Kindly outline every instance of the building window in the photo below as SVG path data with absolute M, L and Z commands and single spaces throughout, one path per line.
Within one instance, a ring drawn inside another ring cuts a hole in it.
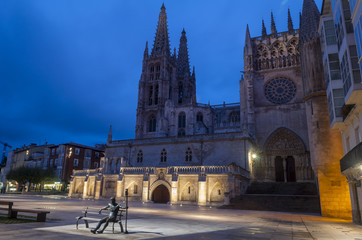
M 137 155 L 137 163 L 142 163 L 143 161 L 143 154 L 142 150 L 140 150 Z
M 161 152 L 161 155 L 160 162 L 163 163 L 167 161 L 167 153 L 165 149 L 164 148 Z
M 51 153 L 52 151 L 52 155 L 55 155 L 55 149 L 52 149 Z
M 139 193 L 138 192 L 138 185 L 135 184 L 133 188 L 134 191 L 132 192 L 135 194 Z
M 196 118 L 198 123 L 199 122 L 203 122 L 203 114 L 200 112 L 198 112 Z
M 49 166 L 52 167 L 53 167 L 53 159 L 51 159 L 50 162 Z
M 188 194 L 191 194 L 191 187 L 189 185 L 188 190 Z
M 343 22 L 342 18 L 341 7 L 339 7 L 336 16 L 335 21 L 335 25 L 337 41 L 338 48 L 340 48 L 341 45 L 344 37 L 344 33 Z
M 179 82 L 178 91 L 178 96 L 179 94 L 178 99 L 178 103 L 181 104 L 182 104 L 183 100 L 183 96 L 184 94 L 183 90 L 183 86 L 182 82 Z
M 358 56 L 356 48 L 356 45 L 351 45 L 350 47 L 349 45 L 350 58 L 351 62 L 352 70 L 353 79 L 354 83 L 361 83 L 361 77 L 359 65 L 358 60 Z
M 336 117 L 342 117 L 342 109 L 344 104 L 345 104 L 344 100 L 344 96 L 343 89 L 333 89 L 333 93 L 334 105 L 335 113 Z
M 153 86 L 150 86 L 149 89 L 149 103 L 147 104 L 152 105 L 153 91 Z
M 185 136 L 186 120 L 186 114 L 184 112 L 180 112 L 182 113 L 179 113 L 178 120 L 178 136 Z
M 91 155 L 92 151 L 90 149 L 86 149 L 85 152 L 85 157 L 91 157 Z
M 188 148 L 185 155 L 185 161 L 187 162 L 191 162 L 192 160 L 192 152 L 190 148 Z
M 158 83 L 155 87 L 154 103 L 156 106 L 158 103 L 158 98 L 159 92 L 159 88 Z
M 325 30 L 325 36 L 326 44 L 329 45 L 333 45 L 337 43 L 336 39 L 336 35 L 334 24 L 332 20 L 329 20 L 324 22 Z
M 360 137 L 359 128 L 358 126 L 355 130 L 356 145 L 358 145 L 360 142 Z
M 159 63 L 156 67 L 156 72 L 160 72 L 160 66 Z
M 150 66 L 150 72 L 153 73 L 154 71 L 154 66 L 152 66 L 154 65 Z
M 240 125 L 240 112 L 232 112 L 229 117 L 229 121 L 231 126 L 235 126 Z
M 349 67 L 348 58 L 348 54 L 346 50 L 345 52 L 342 59 L 341 66 L 341 70 L 343 82 L 344 95 L 348 95 L 347 94 L 351 86 L 351 77 Z
M 80 153 L 80 149 L 79 148 L 75 148 L 75 155 L 79 155 Z
M 330 70 L 331 80 L 339 80 L 341 79 L 340 66 L 338 54 L 328 54 L 329 68 Z
M 343 13 L 345 22 L 346 32 L 348 33 L 352 33 L 354 32 L 353 27 L 351 16 L 351 11 L 349 3 L 349 0 L 342 0 Z
M 94 162 L 94 167 L 95 169 L 98 168 L 98 162 Z
M 78 159 L 74 159 L 73 165 L 74 167 L 78 167 L 79 163 L 79 160 Z
M 99 152 L 95 152 L 95 158 L 98 159 L 100 155 Z
M 156 132 L 156 117 L 153 115 L 151 115 L 150 119 L 149 117 L 148 126 L 148 132 Z

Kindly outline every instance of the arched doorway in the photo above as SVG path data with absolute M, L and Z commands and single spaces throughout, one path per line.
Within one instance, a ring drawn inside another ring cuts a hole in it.
M 287 182 L 296 182 L 296 176 L 295 165 L 295 161 L 293 157 L 292 156 L 288 156 L 286 159 L 286 168 Z
M 153 191 L 152 196 L 152 201 L 155 203 L 168 203 L 170 200 L 170 195 L 169 191 L 166 186 L 165 186 L 161 184 Z
M 282 157 L 278 156 L 275 159 L 275 170 L 276 182 L 284 182 L 284 176 L 283 161 Z

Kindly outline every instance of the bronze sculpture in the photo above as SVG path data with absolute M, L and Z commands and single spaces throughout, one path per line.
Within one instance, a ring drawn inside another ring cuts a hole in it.
M 111 202 L 106 206 L 105 207 L 100 209 L 99 212 L 100 215 L 101 213 L 101 211 L 104 210 L 109 209 L 110 211 L 109 215 L 100 220 L 95 228 L 90 231 L 94 234 L 97 233 L 103 233 L 103 232 L 106 228 L 107 227 L 109 222 L 112 222 L 116 221 L 117 216 L 119 209 L 127 209 L 127 207 L 122 207 L 118 204 L 116 203 L 115 198 L 116 197 L 114 197 L 110 198 Z M 101 226 L 104 222 L 105 223 L 102 230 L 98 230 Z

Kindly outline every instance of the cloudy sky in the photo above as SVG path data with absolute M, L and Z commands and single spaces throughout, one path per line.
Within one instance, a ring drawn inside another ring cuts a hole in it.
M 165 3 L 168 20 L 171 48 L 178 47 L 182 27 L 186 29 L 191 64 L 196 67 L 197 94 L 198 102 L 215 104 L 239 102 L 238 84 L 243 66 L 243 53 L 246 25 L 249 24 L 252 37 L 261 36 L 261 22 L 263 18 L 270 33 L 270 12 L 273 11 L 278 31 L 287 31 L 287 9 L 290 8 L 295 28 L 299 27 L 299 13 L 302 9 L 302 0 L 164 0 L 1 0 L 0 5 L 0 141 L 6 142 L 15 147 L 32 143 L 42 144 L 46 142 L 57 144 L 71 141 L 88 145 L 105 142 L 112 123 L 114 139 L 123 139 L 134 138 L 138 83 L 140 76 L 143 53 L 146 40 L 152 46 L 161 5 Z M 317 6 L 321 8 L 322 0 L 316 0 Z

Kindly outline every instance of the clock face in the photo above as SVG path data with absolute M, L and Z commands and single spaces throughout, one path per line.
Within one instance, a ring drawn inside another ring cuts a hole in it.
M 264 89 L 265 95 L 267 99 L 271 102 L 275 104 L 282 104 L 287 103 L 293 99 L 296 93 L 296 86 L 294 82 L 292 80 L 284 78 L 279 78 L 271 80 L 265 85 Z

